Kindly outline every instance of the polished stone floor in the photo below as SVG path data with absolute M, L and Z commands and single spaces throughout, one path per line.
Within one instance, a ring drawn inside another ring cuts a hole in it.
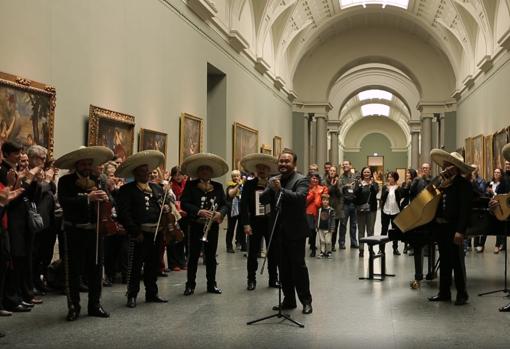
M 293 318 L 306 324 L 304 329 L 276 319 L 250 326 L 246 322 L 272 313 L 271 308 L 277 301 L 277 291 L 268 288 L 266 275 L 259 277 L 257 290 L 251 292 L 245 291 L 246 261 L 241 252 L 226 254 L 222 245 L 219 250 L 218 284 L 225 291 L 222 295 L 205 294 L 205 268 L 201 265 L 195 296 L 183 297 L 185 272 L 173 272 L 166 278 L 159 278 L 160 294 L 171 301 L 164 305 L 144 304 L 142 295 L 137 309 L 125 308 L 125 285 L 116 285 L 103 291 L 103 305 L 112 314 L 110 319 L 89 318 L 85 314 L 77 321 L 69 323 L 64 320 L 66 309 L 65 297 L 58 295 L 44 296 L 44 304 L 36 307 L 31 313 L 17 314 L 9 318 L 0 318 L 0 329 L 8 335 L 0 340 L 0 348 L 254 348 L 508 348 L 510 344 L 507 332 L 510 327 L 510 313 L 498 313 L 498 307 L 510 301 L 501 293 L 484 297 L 476 297 L 480 291 L 502 288 L 504 256 L 492 254 L 493 238 L 488 238 L 486 251 L 480 255 L 470 251 L 467 256 L 468 288 L 471 296 L 469 305 L 457 307 L 450 303 L 430 303 L 425 298 L 438 292 L 436 282 L 425 282 L 420 290 L 411 290 L 408 284 L 414 273 L 412 256 L 388 256 L 388 271 L 397 273 L 396 277 L 380 282 L 361 281 L 357 278 L 366 271 L 367 259 L 359 259 L 357 250 L 336 251 L 332 260 L 307 259 L 312 286 L 314 312 L 310 315 L 303 315 L 300 308 L 290 312 Z

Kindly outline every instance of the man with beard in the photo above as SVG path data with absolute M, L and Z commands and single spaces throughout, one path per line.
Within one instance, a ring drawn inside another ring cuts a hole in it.
M 275 232 L 275 240 L 279 257 L 280 279 L 284 295 L 284 299 L 281 306 L 283 310 L 296 308 L 296 292 L 303 306 L 302 312 L 307 315 L 312 313 L 312 301 L 308 271 L 305 261 L 305 243 L 308 232 L 308 227 L 306 219 L 306 200 L 309 184 L 309 180 L 304 176 L 296 172 L 297 156 L 293 151 L 286 149 L 279 155 L 278 166 L 280 176 L 272 179 L 265 190 L 260 196 L 260 204 L 270 204 L 273 214 L 279 210 L 279 215 Z M 272 309 L 279 310 L 277 305 Z
M 248 275 L 247 290 L 251 291 L 256 289 L 256 274 L 258 267 L 257 259 L 260 252 L 262 239 L 263 237 L 268 247 L 271 232 L 270 211 L 269 205 L 264 205 L 260 203 L 260 196 L 265 189 L 267 185 L 268 178 L 270 174 L 277 172 L 277 159 L 272 156 L 264 154 L 249 154 L 241 160 L 241 166 L 247 171 L 251 173 L 255 173 L 256 177 L 244 183 L 240 207 L 240 220 L 245 234 L 248 238 L 248 244 L 249 248 L 248 253 L 247 269 Z M 267 252 L 268 256 L 269 287 L 278 287 L 277 266 L 274 245 L 271 243 Z
M 102 239 L 97 233 L 97 225 L 99 206 L 103 201 L 108 201 L 108 195 L 100 186 L 98 178 L 92 174 L 95 168 L 113 158 L 113 151 L 100 145 L 91 147 L 84 147 L 64 155 L 55 161 L 55 168 L 72 170 L 72 172 L 60 178 L 58 184 L 58 200 L 63 210 L 64 224 L 64 260 L 66 280 L 66 290 L 68 305 L 68 314 L 66 320 L 71 321 L 77 320 L 80 314 L 80 277 L 83 268 L 88 281 L 88 315 L 105 318 L 110 317 L 100 304 L 102 277 L 102 250 Z

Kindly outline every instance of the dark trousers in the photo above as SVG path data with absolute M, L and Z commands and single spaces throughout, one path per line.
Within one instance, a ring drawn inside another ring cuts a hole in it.
M 233 248 L 232 241 L 235 233 L 236 244 L 240 244 L 242 250 L 246 250 L 246 237 L 244 234 L 243 228 L 241 224 L 237 224 L 237 229 L 236 224 L 239 216 L 231 217 L 229 214 L 227 217 L 227 222 L 226 245 L 227 248 Z
M 317 236 L 316 223 L 316 219 L 314 215 L 308 214 L 306 215 L 309 231 L 308 241 L 311 252 L 312 251 L 316 251 L 316 240 Z
M 310 291 L 310 284 L 308 270 L 305 261 L 305 249 L 306 239 L 292 240 L 283 239 L 280 235 L 278 238 L 278 247 L 279 261 L 280 279 L 282 286 L 282 290 L 284 294 L 284 301 L 288 304 L 296 304 L 296 292 L 299 299 L 302 304 L 311 304 L 312 298 Z
M 334 250 L 336 243 L 337 239 L 338 231 L 340 224 L 340 219 L 335 219 L 335 228 L 332 235 L 332 247 Z
M 104 249 L 105 273 L 107 277 L 114 281 L 117 271 L 120 271 L 123 276 L 123 278 L 127 277 L 128 269 L 128 249 L 129 243 L 127 235 L 112 235 L 104 237 Z
M 495 246 L 497 247 L 501 247 L 505 248 L 506 246 L 506 236 L 504 235 L 497 235 L 496 238 L 496 242 Z
M 269 283 L 278 281 L 277 268 L 277 261 L 275 241 L 271 242 L 271 247 L 269 244 L 270 236 L 272 227 L 266 218 L 255 218 L 252 224 L 252 235 L 248 237 L 248 258 L 247 263 L 248 281 L 256 281 L 256 274 L 258 267 L 258 258 L 261 248 L 262 239 L 264 238 L 267 246 L 269 246 L 267 252 L 267 258 L 269 279 Z
M 347 228 L 347 223 L 349 220 L 349 225 L 350 241 L 352 247 L 358 245 L 357 237 L 356 232 L 357 234 L 357 217 L 356 208 L 354 203 L 344 203 L 344 217 L 341 219 L 339 235 L 339 246 L 345 246 L 345 239 Z
M 487 235 L 483 235 L 481 236 L 476 236 L 474 239 L 474 246 L 477 247 L 484 247 L 485 243 L 487 239 Z
M 167 262 L 170 269 L 177 267 L 182 268 L 186 266 L 184 248 L 185 244 L 185 240 L 179 242 L 175 241 L 172 241 L 167 244 Z
M 33 261 L 33 278 L 34 286 L 39 289 L 43 289 L 44 285 L 41 279 L 42 275 L 45 281 L 47 278 L 47 269 L 53 258 L 54 247 L 56 240 L 56 231 L 54 225 L 35 234 L 34 242 Z
M 207 237 L 208 242 L 202 242 L 203 232 L 204 225 L 193 222 L 190 225 L 190 236 L 189 247 L 190 245 L 187 276 L 187 282 L 186 286 L 194 289 L 196 285 L 196 276 L 200 254 L 203 245 L 204 256 L 206 268 L 207 287 L 214 287 L 216 284 L 216 265 L 217 267 L 216 256 L 217 246 L 218 242 L 219 228 L 218 224 L 213 223 Z
M 154 241 L 154 233 L 149 233 L 143 232 L 143 241 L 138 241 L 132 237 L 129 238 L 128 282 L 127 291 L 128 297 L 136 297 L 140 290 L 140 285 L 142 265 L 144 270 L 143 277 L 146 298 L 158 296 L 157 277 L 159 270 L 159 253 L 162 243 L 162 233 L 160 232 L 157 237 L 156 241 Z
M 65 250 L 64 257 L 66 281 L 66 291 L 68 299 L 68 305 L 79 306 L 80 300 L 80 295 L 79 291 L 80 285 L 80 277 L 83 271 L 89 289 L 88 296 L 88 304 L 90 308 L 96 306 L 100 303 L 103 260 L 103 239 L 99 238 L 98 255 L 99 253 L 98 262 L 96 265 L 96 230 L 85 230 L 73 227 L 66 226 L 63 233 Z
M 455 228 L 449 224 L 441 224 L 438 229 L 440 234 L 438 240 L 439 250 L 441 263 L 440 264 L 440 282 L 439 286 L 441 296 L 450 296 L 450 289 L 452 282 L 452 272 L 453 270 L 455 283 L 457 291 L 457 295 L 467 295 L 466 284 L 466 272 L 465 267 L 463 246 L 460 246 L 453 243 Z
M 385 214 L 381 209 L 381 224 L 382 228 L 381 231 L 381 235 L 388 235 L 388 231 L 390 223 L 391 223 L 392 230 L 393 229 L 395 229 L 394 222 L 393 222 L 395 218 L 397 215 L 389 215 Z M 394 239 L 393 244 L 393 248 L 394 250 L 398 249 L 398 241 Z

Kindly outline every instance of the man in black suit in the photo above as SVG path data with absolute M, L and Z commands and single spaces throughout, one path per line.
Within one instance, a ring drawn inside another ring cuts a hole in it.
M 265 204 L 270 204 L 273 214 L 279 209 L 279 214 L 275 235 L 279 257 L 280 279 L 284 296 L 281 309 L 291 309 L 296 308 L 296 292 L 303 306 L 303 314 L 312 314 L 312 301 L 308 271 L 305 261 L 305 241 L 309 230 L 306 219 L 306 197 L 308 192 L 309 182 L 306 177 L 296 172 L 297 155 L 290 150 L 286 149 L 280 155 L 278 161 L 279 178 L 272 179 L 260 198 L 260 203 Z
M 429 298 L 430 301 L 451 301 L 450 287 L 452 282 L 452 270 L 454 273 L 457 292 L 455 305 L 467 305 L 468 297 L 466 286 L 466 274 L 463 249 L 464 235 L 469 223 L 472 206 L 473 193 L 471 183 L 461 175 L 472 172 L 472 167 L 464 163 L 463 157 L 455 152 L 450 154 L 440 149 L 432 149 L 431 154 L 431 159 L 446 171 L 446 177 L 441 185 L 443 188 L 442 199 L 439 203 L 436 215 L 435 222 L 437 227 L 439 252 L 441 260 L 440 271 L 439 293 L 435 296 Z
M 77 320 L 80 314 L 80 278 L 83 268 L 88 281 L 88 315 L 98 317 L 106 318 L 110 315 L 105 311 L 100 303 L 101 294 L 102 272 L 103 268 L 102 263 L 103 239 L 97 235 L 98 208 L 101 202 L 108 201 L 108 195 L 100 186 L 97 177 L 93 175 L 94 168 L 113 158 L 113 152 L 105 147 L 97 146 L 95 147 L 84 147 L 64 155 L 55 161 L 56 168 L 72 170 L 70 173 L 60 178 L 58 184 L 58 200 L 63 210 L 64 228 L 63 236 L 64 256 L 64 264 L 66 271 L 66 290 L 68 305 L 68 313 L 66 319 L 70 321 Z
M 496 190 L 496 194 L 500 195 L 510 193 L 510 144 L 506 144 L 502 150 L 502 154 L 505 159 L 505 163 L 504 174 L 502 179 Z M 505 241 L 504 247 L 507 248 L 506 243 L 506 236 L 510 233 L 509 228 L 510 224 L 507 218 L 507 222 L 500 222 L 500 227 L 501 227 L 499 231 L 503 231 L 506 235 L 504 237 Z M 498 309 L 501 312 L 510 312 L 510 303 Z M 490 201 L 490 206 L 495 208 L 499 203 L 494 199 Z
M 158 296 L 157 277 L 159 270 L 159 254 L 163 241 L 163 226 L 158 223 L 163 203 L 164 191 L 162 187 L 154 183 L 149 182 L 150 173 L 164 162 L 164 154 L 155 150 L 145 150 L 129 157 L 116 169 L 115 176 L 122 178 L 134 177 L 134 181 L 123 185 L 119 190 L 116 202 L 119 221 L 128 233 L 130 240 L 128 270 L 127 302 L 126 307 L 135 308 L 137 295 L 140 289 L 140 283 L 142 264 L 144 269 L 145 298 L 146 302 L 164 303 L 168 301 Z M 168 206 L 163 208 L 169 210 Z
M 203 245 L 204 258 L 206 266 L 207 292 L 214 294 L 221 294 L 222 290 L 216 285 L 216 255 L 219 231 L 219 226 L 228 212 L 223 185 L 210 179 L 220 177 L 228 171 L 228 166 L 222 158 L 214 154 L 204 153 L 198 153 L 186 158 L 181 166 L 183 173 L 195 179 L 188 181 L 181 197 L 181 208 L 185 211 L 190 222 L 189 229 L 189 256 L 186 285 L 184 295 L 189 296 L 193 294 L 196 286 L 196 277 L 199 256 Z M 210 228 L 205 239 L 204 227 L 208 225 L 210 221 Z
M 256 177 L 245 182 L 243 188 L 240 206 L 240 224 L 242 224 L 244 232 L 248 238 L 249 246 L 247 262 L 248 281 L 247 282 L 247 290 L 251 291 L 256 289 L 256 274 L 258 267 L 257 259 L 260 252 L 262 239 L 264 238 L 268 247 L 272 228 L 270 216 L 271 211 L 269 205 L 262 205 L 260 202 L 260 196 L 266 187 L 269 175 L 277 171 L 277 159 L 272 156 L 264 154 L 249 154 L 241 160 L 241 166 L 247 171 L 251 173 L 255 173 Z M 267 251 L 269 282 L 269 287 L 278 287 L 277 266 L 277 261 L 275 253 L 275 246 L 272 242 L 270 247 Z

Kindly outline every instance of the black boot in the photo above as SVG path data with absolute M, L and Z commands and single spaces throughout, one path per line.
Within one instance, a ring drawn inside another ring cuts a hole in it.
M 68 307 L 68 313 L 66 317 L 66 320 L 69 321 L 73 321 L 77 320 L 80 314 L 80 312 L 81 308 L 79 304 L 69 304 Z
M 88 315 L 91 316 L 104 318 L 108 318 L 110 315 L 109 313 L 105 311 L 101 305 L 102 304 L 96 303 L 98 304 L 89 304 L 88 309 Z

